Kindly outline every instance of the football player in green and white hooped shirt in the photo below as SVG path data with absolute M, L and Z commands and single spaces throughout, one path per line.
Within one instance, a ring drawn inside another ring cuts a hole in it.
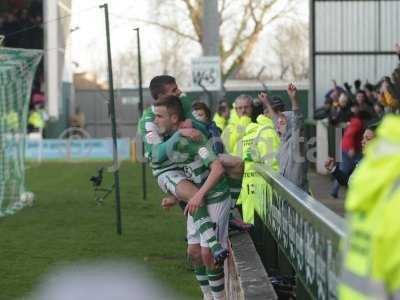
M 139 135 L 144 138 L 145 156 L 150 160 L 153 171 L 153 175 L 157 176 L 159 185 L 164 192 L 170 192 L 173 196 L 179 195 L 179 200 L 188 200 L 192 192 L 193 185 L 179 175 L 179 171 L 175 170 L 171 170 L 167 173 L 168 168 L 173 168 L 167 163 L 167 148 L 170 148 L 183 135 L 192 139 L 196 137 L 196 129 L 207 136 L 209 133 L 207 129 L 207 124 L 198 119 L 192 109 L 192 100 L 185 96 L 181 96 L 182 92 L 178 87 L 174 78 L 168 75 L 161 75 L 153 78 L 150 83 L 150 91 L 155 101 L 161 96 L 172 95 L 180 97 L 183 108 L 184 117 L 192 122 L 193 129 L 189 128 L 181 129 L 176 133 L 166 142 L 158 144 L 159 140 L 159 136 L 157 133 L 157 129 L 153 122 L 154 118 L 153 105 L 144 111 L 138 127 Z M 230 209 L 234 209 L 241 185 L 241 176 L 235 179 L 230 176 L 228 178 L 231 191 L 232 204 Z M 250 226 L 245 224 L 240 219 L 236 219 L 231 212 L 230 223 L 230 228 L 242 231 L 248 231 Z M 225 159 L 220 159 L 227 172 L 231 167 Z M 174 199 L 167 197 L 163 199 L 173 203 Z M 219 142 L 214 137 L 213 142 Z
M 191 129 L 181 129 L 172 136 L 168 141 L 160 143 L 160 138 L 157 131 L 157 127 L 154 124 L 154 108 L 153 105 L 144 111 L 142 117 L 139 122 L 139 134 L 143 139 L 145 147 L 145 156 L 150 160 L 153 173 L 157 178 L 160 188 L 165 192 L 171 193 L 174 197 L 167 197 L 163 199 L 163 207 L 167 207 L 174 203 L 175 197 L 179 199 L 188 201 L 199 189 L 187 179 L 181 167 L 173 164 L 168 159 L 168 151 L 184 134 L 195 140 L 198 131 Z M 180 96 L 181 92 L 172 76 L 165 75 L 154 77 L 150 83 L 150 89 L 152 96 L 157 102 L 158 97 L 169 95 Z M 196 276 L 202 288 L 203 293 L 207 294 L 209 289 L 207 275 L 205 268 L 192 246 L 188 244 L 188 253 L 191 254 L 192 261 L 195 265 L 195 270 Z M 222 249 L 215 241 L 215 232 L 209 230 L 213 225 L 207 214 L 207 210 L 204 208 L 203 221 L 206 225 L 202 225 L 202 230 L 206 231 L 210 241 L 214 247 L 211 247 L 215 252 L 216 261 L 221 262 L 226 257 L 227 253 L 226 249 Z M 202 123 L 197 121 L 191 114 L 191 102 L 188 98 L 184 97 L 180 99 L 184 109 L 185 117 L 191 119 L 195 127 L 200 130 L 206 131 L 206 127 Z
M 207 226 L 204 220 L 204 214 L 199 216 L 199 211 L 204 207 L 206 207 L 208 214 L 216 225 L 215 231 L 221 244 L 226 247 L 228 243 L 228 233 L 230 206 L 230 193 L 227 179 L 224 175 L 225 171 L 221 163 L 213 152 L 211 145 L 207 145 L 207 138 L 204 135 L 199 142 L 194 142 L 185 137 L 181 137 L 171 150 L 171 154 L 169 160 L 177 166 L 183 166 L 186 178 L 196 184 L 199 188 L 196 194 L 191 198 L 184 212 L 188 212 L 187 234 L 188 244 L 196 247 L 201 253 L 203 262 L 207 267 L 208 282 L 211 288 L 213 299 L 217 300 L 221 299 L 225 299 L 224 284 L 224 272 L 223 267 L 214 265 L 210 249 L 210 244 L 207 240 L 207 231 L 200 235 L 202 228 Z M 155 122 L 164 141 L 168 140 L 173 134 L 179 130 L 179 127 L 184 120 L 182 104 L 177 96 L 168 96 L 160 99 L 154 104 L 155 110 Z

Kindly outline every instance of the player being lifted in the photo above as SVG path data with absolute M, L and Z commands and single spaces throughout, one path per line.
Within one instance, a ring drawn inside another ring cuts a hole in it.
M 143 138 L 145 149 L 145 155 L 149 160 L 154 174 L 157 178 L 158 184 L 163 191 L 170 193 L 174 197 L 167 197 L 163 199 L 163 206 L 166 207 L 174 203 L 175 196 L 178 200 L 188 201 L 196 194 L 199 189 L 191 182 L 186 177 L 182 167 L 172 163 L 168 159 L 168 149 L 172 149 L 182 136 L 195 140 L 200 137 L 198 131 L 190 128 L 180 129 L 173 134 L 168 140 L 162 141 L 154 121 L 154 105 L 145 110 L 142 117 L 139 122 L 139 133 Z M 207 240 L 210 242 L 208 246 L 212 251 L 213 256 L 216 263 L 221 264 L 229 252 L 224 248 L 222 248 L 215 236 L 214 231 L 209 229 L 214 225 L 208 215 L 207 208 L 204 206 L 195 212 L 199 214 L 201 221 L 195 224 L 203 224 L 199 229 L 200 234 L 204 236 L 203 240 Z M 156 103 L 160 97 L 170 95 L 178 97 L 182 94 L 173 77 L 166 75 L 154 77 L 150 83 L 150 91 Z M 198 247 L 188 244 L 188 252 L 195 266 L 195 273 L 204 293 L 209 289 L 207 273 L 198 253 Z M 181 97 L 180 101 L 182 105 L 185 119 L 192 119 L 194 127 L 205 133 L 207 132 L 205 125 L 195 119 L 191 113 L 192 103 L 188 98 Z
M 183 167 L 172 163 L 170 159 L 172 149 L 182 136 L 195 140 L 200 138 L 200 132 L 191 128 L 182 128 L 177 131 L 166 141 L 162 141 L 157 127 L 154 122 L 155 117 L 154 110 L 154 105 L 145 110 L 139 124 L 139 132 L 144 139 L 145 149 L 145 155 L 150 161 L 151 167 L 160 187 L 164 192 L 169 193 L 178 199 L 187 202 L 195 195 L 198 189 L 195 185 L 186 178 Z M 157 104 L 159 97 L 172 96 L 179 97 L 182 93 L 178 87 L 173 77 L 166 75 L 161 75 L 153 78 L 150 83 L 150 91 Z M 188 120 L 198 129 L 207 133 L 206 125 L 196 120 L 191 113 L 192 104 L 190 100 L 184 97 L 179 98 L 183 108 L 184 118 Z M 212 245 L 211 249 L 217 264 L 224 260 L 228 253 L 226 249 L 222 249 L 218 242 L 214 244 L 214 238 L 210 237 Z M 212 223 L 207 215 L 207 211 L 204 208 L 203 221 L 207 223 L 207 227 L 212 227 Z M 164 203 L 167 207 L 169 202 L 174 202 L 173 197 L 164 199 Z
M 207 138 L 202 135 L 200 139 L 195 142 L 185 137 L 181 137 L 173 146 L 170 150 L 169 162 L 178 167 L 181 166 L 184 170 L 185 177 L 196 185 L 199 189 L 193 196 L 190 201 L 185 210 L 188 214 L 187 225 L 187 237 L 192 253 L 201 253 L 202 262 L 207 268 L 208 281 L 211 288 L 213 299 L 224 299 L 224 272 L 222 267 L 214 265 L 211 253 L 214 241 L 211 244 L 209 239 L 212 230 L 207 219 L 209 216 L 215 225 L 215 231 L 217 236 L 217 240 L 225 247 L 227 247 L 228 241 L 228 233 L 230 206 L 230 193 L 227 179 L 224 175 L 224 168 L 212 149 L 212 145 L 207 145 Z M 178 131 L 185 119 L 183 113 L 182 105 L 178 97 L 174 96 L 168 96 L 158 100 L 154 105 L 155 117 L 155 121 L 162 139 L 166 141 Z

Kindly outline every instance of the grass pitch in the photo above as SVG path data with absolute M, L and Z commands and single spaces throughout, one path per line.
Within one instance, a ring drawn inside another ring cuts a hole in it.
M 35 203 L 33 207 L 23 209 L 13 216 L 0 219 L 0 300 L 20 299 L 26 297 L 48 271 L 54 267 L 80 261 L 107 260 L 122 260 L 145 266 L 159 281 L 179 294 L 185 299 L 193 299 L 200 298 L 200 292 L 192 272 L 186 262 L 185 221 L 180 209 L 176 208 L 166 213 L 160 207 L 160 200 L 162 195 L 149 170 L 147 170 L 148 196 L 147 202 L 143 202 L 141 187 L 141 168 L 140 164 L 123 163 L 120 169 L 123 231 L 122 237 L 116 234 L 115 219 L 114 193 L 107 198 L 102 206 L 96 204 L 89 178 L 96 173 L 98 167 L 112 165 L 108 162 L 74 163 L 53 162 L 36 165 L 30 165 L 27 171 L 27 188 L 35 193 Z M 104 186 L 109 187 L 113 179 L 112 173 L 105 173 Z

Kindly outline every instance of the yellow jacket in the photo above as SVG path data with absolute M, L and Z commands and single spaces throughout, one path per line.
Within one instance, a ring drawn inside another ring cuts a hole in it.
M 251 119 L 246 116 L 242 116 L 244 117 L 239 117 L 235 118 L 235 122 L 228 123 L 228 124 L 222 133 L 221 138 L 225 147 L 226 151 L 230 154 L 236 156 L 241 156 L 241 141 L 246 131 L 247 126 L 251 123 Z
M 400 220 L 399 216 L 400 208 L 400 116 L 389 115 L 385 117 L 377 132 L 377 137 L 367 147 L 364 158 L 351 177 L 348 194 L 345 205 L 347 215 L 349 232 L 345 241 L 345 250 L 341 281 L 339 285 L 339 299 L 346 300 L 400 299 Z
M 399 103 L 392 95 L 392 94 L 387 91 L 385 91 L 382 96 L 381 99 L 382 106 L 383 105 L 389 107 L 393 109 L 399 108 Z
M 227 120 L 222 116 L 217 113 L 215 113 L 213 120 L 218 128 L 222 131 L 221 132 L 225 129 L 227 122 Z
M 254 223 L 254 211 L 257 211 L 261 218 L 266 218 L 265 204 L 265 197 L 269 186 L 263 178 L 255 172 L 254 163 L 262 163 L 273 170 L 279 172 L 279 163 L 276 156 L 279 150 L 280 140 L 275 130 L 273 121 L 261 114 L 257 119 L 257 123 L 251 123 L 247 128 L 242 141 L 243 147 L 243 151 L 242 158 L 244 162 L 244 173 L 242 183 L 242 187 L 237 204 L 242 204 L 243 221 L 250 224 Z
M 43 129 L 45 126 L 45 122 L 41 113 L 36 111 L 34 111 L 30 113 L 28 120 L 28 124 L 32 125 L 34 128 Z
M 18 129 L 19 123 L 19 118 L 18 114 L 14 111 L 12 111 L 5 115 L 6 126 L 10 129 L 14 129 L 12 130 Z

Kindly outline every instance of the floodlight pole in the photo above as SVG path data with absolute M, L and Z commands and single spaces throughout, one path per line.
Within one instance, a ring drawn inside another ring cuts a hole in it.
M 139 87 L 139 107 L 140 117 L 142 117 L 143 113 L 143 97 L 142 76 L 142 72 L 141 57 L 140 36 L 140 28 L 135 28 L 134 30 L 136 31 L 137 35 L 137 45 L 138 61 L 138 65 Z M 143 200 L 147 200 L 147 194 L 146 175 L 146 166 L 145 162 L 142 162 L 142 190 Z M 144 144 L 142 141 L 142 148 L 144 152 Z
M 108 72 L 109 94 L 110 99 L 109 102 L 109 111 L 111 118 L 112 131 L 113 145 L 113 171 L 114 175 L 115 195 L 116 217 L 116 226 L 117 232 L 120 236 L 122 233 L 121 217 L 120 194 L 119 175 L 118 158 L 117 139 L 116 126 L 115 109 L 114 90 L 113 83 L 112 60 L 111 55 L 110 34 L 109 23 L 108 4 L 104 4 L 99 7 L 104 8 L 105 18 L 106 31 L 107 45 L 108 67 Z

